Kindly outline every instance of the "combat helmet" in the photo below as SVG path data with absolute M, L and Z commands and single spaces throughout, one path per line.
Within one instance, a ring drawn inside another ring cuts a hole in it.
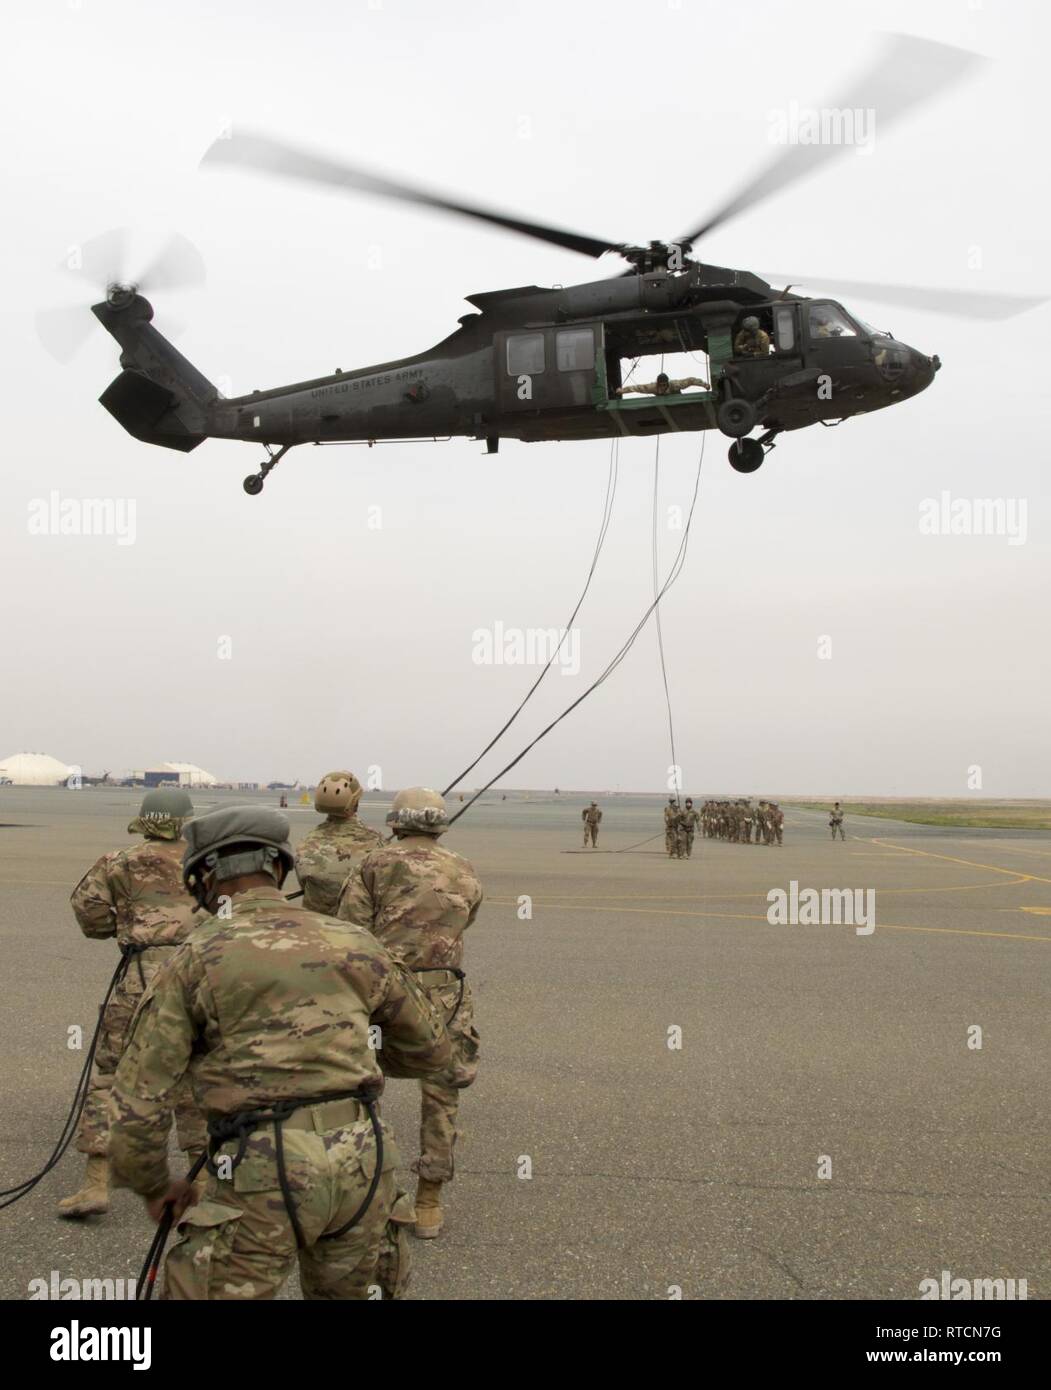
M 193 816 L 194 808 L 189 795 L 183 790 L 173 787 L 152 789 L 144 794 L 137 816 L 128 825 L 128 834 L 140 834 L 153 839 L 179 839 L 184 821 Z
M 187 846 L 183 859 L 183 878 L 186 887 L 201 905 L 205 904 L 212 883 L 262 871 L 280 881 L 279 862 L 289 871 L 295 866 L 289 838 L 288 818 L 273 808 L 258 806 L 236 806 L 214 811 L 189 821 L 184 830 Z
M 448 818 L 444 798 L 433 789 L 422 787 L 412 787 L 399 792 L 394 798 L 391 809 L 386 818 L 387 825 L 391 827 L 394 833 L 441 835 L 448 827 Z
M 758 317 L 750 315 L 744 318 L 742 322 L 742 328 L 750 332 L 757 332 L 760 326 Z
M 325 774 L 315 790 L 314 806 L 317 812 L 336 819 L 348 818 L 356 812 L 362 793 L 362 786 L 354 774 L 348 771 L 334 771 Z

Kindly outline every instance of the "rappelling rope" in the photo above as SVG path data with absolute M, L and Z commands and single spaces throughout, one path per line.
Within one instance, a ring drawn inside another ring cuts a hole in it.
M 693 492 L 682 538 L 665 580 L 626 641 L 591 685 L 552 721 L 509 763 L 498 772 L 447 822 L 452 825 L 488 790 L 502 777 L 515 766 L 549 733 L 595 690 L 606 681 L 630 651 L 649 618 L 657 608 L 661 600 L 678 578 L 684 565 L 691 527 L 699 489 L 706 437 L 703 433 Z
M 444 789 L 442 795 L 446 796 L 470 773 L 510 727 L 538 688 L 557 658 L 587 594 L 601 554 L 610 522 L 616 493 L 619 467 L 619 437 L 611 440 L 611 446 L 605 498 L 599 532 L 591 563 L 584 586 L 568 621 L 563 627 L 562 636 L 555 650 L 520 703 L 497 733 L 470 764 Z
M 98 1021 L 75 1089 L 72 1102 L 58 1139 L 47 1161 L 37 1173 L 9 1189 L 0 1191 L 0 1210 L 12 1205 L 30 1192 L 61 1160 L 76 1132 L 89 1090 L 91 1073 L 106 1009 L 115 988 L 126 972 L 135 952 L 122 947 L 122 954 L 109 983 L 99 1011 Z
M 658 597 L 658 525 L 660 436 L 655 442 L 653 506 L 652 519 L 652 563 L 653 587 L 655 602 L 655 619 L 659 657 L 666 706 L 670 747 L 672 773 L 676 780 L 676 802 L 678 803 L 678 783 L 673 716 L 663 639 L 662 623 Z

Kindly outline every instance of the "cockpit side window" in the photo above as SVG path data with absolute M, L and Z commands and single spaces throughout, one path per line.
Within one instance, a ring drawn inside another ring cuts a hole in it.
M 814 304 L 809 311 L 809 332 L 811 340 L 834 337 L 857 337 L 857 330 L 836 305 L 830 304 Z

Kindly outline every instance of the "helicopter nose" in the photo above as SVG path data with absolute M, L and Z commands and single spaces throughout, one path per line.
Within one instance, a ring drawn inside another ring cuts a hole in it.
M 936 355 L 928 356 L 911 347 L 909 351 L 910 356 L 908 372 L 908 379 L 911 394 L 915 394 L 927 388 L 933 381 L 936 374 L 941 368 L 940 358 Z

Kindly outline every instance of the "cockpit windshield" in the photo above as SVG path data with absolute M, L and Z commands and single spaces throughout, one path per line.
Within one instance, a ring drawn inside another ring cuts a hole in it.
M 840 308 L 833 304 L 815 304 L 809 310 L 809 331 L 811 339 L 817 339 L 833 337 L 857 337 L 857 329 Z
M 886 330 L 876 328 L 859 318 L 855 318 L 857 323 L 865 334 L 876 337 L 889 337 L 893 336 Z

